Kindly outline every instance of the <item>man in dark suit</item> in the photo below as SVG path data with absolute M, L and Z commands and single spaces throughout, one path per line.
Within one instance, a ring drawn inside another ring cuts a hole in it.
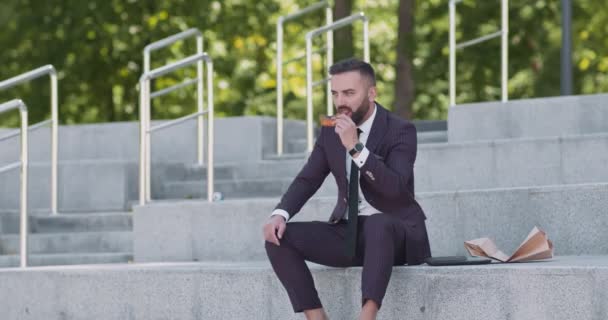
M 305 261 L 336 267 L 362 266 L 362 302 L 361 319 L 375 319 L 388 285 L 393 265 L 419 265 L 431 254 L 423 211 L 415 199 L 413 170 L 417 149 L 416 129 L 413 124 L 392 114 L 374 101 L 377 95 L 374 69 L 367 63 L 353 58 L 335 64 L 330 67 L 332 96 L 337 113 L 334 127 L 323 127 L 308 161 L 289 187 L 264 227 L 265 247 L 273 268 L 287 292 L 295 312 L 304 312 L 307 319 L 327 319 L 320 301 L 309 269 Z M 318 189 L 331 171 L 338 185 L 338 200 L 328 222 L 286 222 L 295 215 Z

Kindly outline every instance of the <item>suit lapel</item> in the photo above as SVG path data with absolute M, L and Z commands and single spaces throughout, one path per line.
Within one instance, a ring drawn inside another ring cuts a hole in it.
M 372 128 L 365 147 L 373 153 L 386 134 L 388 118 L 388 111 L 381 106 L 380 104 L 376 103 L 377 108 L 376 112 L 376 116 L 372 124 Z

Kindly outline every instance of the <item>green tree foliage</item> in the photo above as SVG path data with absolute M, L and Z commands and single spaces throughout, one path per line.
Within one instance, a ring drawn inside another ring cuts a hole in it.
M 137 120 L 138 116 L 138 93 L 135 87 L 142 72 L 142 50 L 146 44 L 195 26 L 203 31 L 206 50 L 215 60 L 216 115 L 275 115 L 275 25 L 278 17 L 311 4 L 316 1 L 176 0 L 110 0 L 106 1 L 80 0 L 2 0 L 0 7 L 0 79 L 5 79 L 45 64 L 53 64 L 60 73 L 60 123 L 77 123 Z M 541 0 L 511 0 L 510 5 L 509 91 L 511 99 L 559 95 L 560 12 L 559 1 Z M 440 119 L 446 117 L 448 100 L 448 9 L 446 0 L 416 1 L 414 8 L 414 33 L 408 53 L 412 60 L 415 95 L 412 110 L 414 119 Z M 608 5 L 605 1 L 574 0 L 574 36 L 575 94 L 608 92 Z M 352 12 L 364 11 L 371 19 L 370 29 L 372 62 L 378 71 L 380 101 L 389 107 L 393 104 L 398 20 L 398 0 L 353 0 Z M 496 39 L 458 53 L 458 103 L 500 99 L 500 41 Z M 462 41 L 497 30 L 500 20 L 499 1 L 466 0 L 458 6 L 458 40 Z M 305 113 L 305 60 L 300 60 L 284 66 L 286 117 L 303 118 Z M 30 106 L 31 122 L 37 122 L 49 117 L 49 86 L 46 78 L 0 93 L 0 102 L 21 96 Z M 191 87 L 154 100 L 153 115 L 155 119 L 179 117 L 195 110 L 195 88 Z M 304 54 L 304 36 L 306 31 L 324 24 L 324 13 L 320 11 L 287 24 L 285 34 L 285 55 L 287 59 Z M 153 68 L 195 53 L 195 42 L 192 38 L 152 54 Z M 196 75 L 193 67 L 155 81 L 154 88 L 159 89 Z M 354 54 L 362 55 L 361 24 L 353 26 Z M 326 67 L 322 56 L 314 55 L 315 81 L 322 78 Z M 315 90 L 315 109 L 324 112 L 324 90 Z M 17 116 L 0 118 L 2 124 L 17 125 Z M 323 46 L 324 38 L 315 40 L 315 48 Z

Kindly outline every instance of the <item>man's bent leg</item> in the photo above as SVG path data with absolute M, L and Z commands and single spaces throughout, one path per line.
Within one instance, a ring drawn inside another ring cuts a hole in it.
M 361 224 L 359 244 L 363 250 L 362 291 L 362 304 L 365 304 L 368 299 L 372 300 L 380 307 L 388 286 L 393 266 L 405 264 L 406 260 L 405 239 L 405 230 L 400 219 L 389 214 L 380 213 L 361 218 Z
M 288 224 L 282 239 L 280 239 L 280 247 L 266 241 L 265 245 L 267 254 L 274 270 L 287 292 L 295 312 L 301 312 L 305 310 L 322 308 L 311 273 L 305 261 L 309 261 L 335 267 L 346 267 L 351 265 L 351 260 L 343 256 L 345 224 L 331 224 L 323 222 L 296 222 Z

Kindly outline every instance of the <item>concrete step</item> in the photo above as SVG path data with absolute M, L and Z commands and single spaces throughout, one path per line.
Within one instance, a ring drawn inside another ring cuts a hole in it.
M 417 140 L 418 144 L 437 143 L 444 143 L 448 141 L 448 138 L 447 131 L 430 131 L 426 132 L 418 132 L 417 135 Z
M 60 162 L 58 168 L 58 208 L 60 212 L 107 211 L 114 211 L 125 210 L 125 202 L 136 194 L 137 188 L 137 167 L 135 163 L 121 161 L 92 159 L 94 160 L 69 161 Z M 28 181 L 28 209 L 34 211 L 49 210 L 51 203 L 50 197 L 51 173 L 50 163 L 34 163 L 29 164 Z M 16 169 L 6 172 L 0 173 L 0 211 L 17 211 L 20 206 L 20 170 Z
M 224 199 L 252 198 L 267 197 L 275 197 L 279 196 L 285 192 L 293 180 L 293 178 L 259 178 L 255 179 L 223 180 L 215 180 L 214 191 L 222 193 Z M 207 198 L 207 181 L 184 181 L 182 182 L 167 182 L 163 184 L 163 193 L 155 195 L 155 199 L 186 199 Z M 337 193 L 337 187 L 330 183 L 326 183 L 322 187 L 316 194 L 324 195 Z
M 608 165 L 608 134 L 593 134 L 595 135 L 561 136 L 545 138 L 500 140 L 469 143 L 429 144 L 419 146 L 415 169 L 416 191 L 433 191 L 456 190 L 568 184 L 599 182 L 608 182 L 608 170 L 604 170 Z
M 31 254 L 28 259 L 28 266 L 76 265 L 87 264 L 98 264 L 121 263 L 126 263 L 133 260 L 133 256 L 132 252 L 119 252 L 115 253 L 66 253 L 44 254 Z M 20 263 L 20 255 L 0 255 L 0 268 L 14 267 L 18 267 Z
M 136 162 L 139 158 L 139 121 L 59 126 L 59 161 L 71 160 L 109 159 L 119 161 Z M 215 135 L 215 146 L 214 153 L 217 162 L 232 161 L 239 159 L 250 161 L 260 160 L 265 153 L 276 153 L 276 119 L 271 117 L 253 116 L 216 118 L 214 123 Z M 151 140 L 151 154 L 153 162 L 193 162 L 196 158 L 197 133 L 196 120 L 194 119 L 153 134 Z M 50 161 L 50 136 L 48 127 L 34 131 L 30 136 L 30 162 Z M 0 163 L 9 163 L 17 160 L 20 148 L 18 137 L 0 142 Z M 303 138 L 306 132 L 306 121 L 284 119 L 284 141 Z M 166 120 L 153 120 L 152 125 L 163 124 Z
M 526 139 L 499 140 L 478 142 L 423 144 L 419 146 L 415 170 L 415 185 L 417 191 L 422 192 L 518 187 L 541 185 L 549 185 L 608 182 L 608 141 L 608 134 L 587 135 Z M 280 157 L 275 155 L 264 161 L 251 162 L 236 166 L 234 174 L 235 180 L 261 179 L 274 180 L 274 184 L 280 186 L 297 175 L 305 163 L 305 154 L 287 154 Z M 183 187 L 179 194 L 177 189 L 170 195 L 163 195 L 163 188 L 156 198 L 178 197 L 184 198 L 192 187 Z M 332 178 L 328 185 L 323 187 L 332 192 L 336 189 Z M 255 193 L 254 189 L 240 190 L 240 194 Z M 276 194 L 263 194 L 267 196 L 281 196 L 280 192 Z M 284 190 L 277 186 L 274 190 Z
M 418 144 L 437 143 L 443 143 L 448 142 L 448 134 L 446 130 L 441 131 L 417 131 L 417 140 Z M 299 154 L 304 153 L 307 149 L 307 139 L 295 139 L 287 142 L 285 149 L 285 153 L 290 154 Z
M 543 185 L 608 182 L 608 170 L 604 170 L 608 164 L 608 134 L 589 135 L 526 139 L 499 140 L 478 142 L 421 144 L 418 149 L 418 156 L 415 168 L 416 191 L 441 191 Z M 108 211 L 127 210 L 129 201 L 138 198 L 138 172 L 137 163 L 111 160 L 62 161 L 59 172 L 59 212 Z M 239 164 L 218 162 L 217 178 L 225 180 L 269 179 L 274 178 L 286 179 L 293 178 L 300 170 L 306 159 L 306 154 L 287 154 L 280 157 L 269 155 L 267 160 L 244 161 Z M 190 193 L 165 195 L 163 182 L 184 179 L 206 178 L 205 170 L 188 162 L 181 168 L 173 161 L 167 165 L 174 167 L 165 173 L 161 168 L 163 164 L 157 163 L 152 170 L 152 191 L 155 198 L 186 197 Z M 48 210 L 50 203 L 50 165 L 33 162 L 30 167 L 28 208 L 33 211 Z M 0 211 L 19 211 L 19 170 L 0 173 Z
M 106 231 L 132 231 L 132 215 L 128 212 L 111 212 L 107 213 L 63 213 L 56 215 L 30 215 L 28 225 L 31 233 L 52 233 L 75 232 Z M 0 232 L 6 234 L 19 233 L 20 216 L 16 214 L 4 214 L 0 216 Z
M 552 186 L 428 193 L 418 193 L 417 197 L 428 218 L 427 223 L 432 253 L 436 255 L 465 254 L 463 241 L 486 236 L 492 237 L 507 254 L 513 251 L 523 240 L 534 225 L 546 231 L 555 244 L 555 253 L 563 255 L 608 255 L 608 205 L 608 184 L 583 184 L 585 185 Z M 242 261 L 261 260 L 265 258 L 261 228 L 278 202 L 279 198 L 233 200 L 211 203 L 204 201 L 155 202 L 145 206 L 134 206 L 134 247 L 135 261 L 141 262 L 158 261 Z M 336 201 L 336 197 L 316 197 L 308 201 L 294 221 L 327 221 Z
M 281 155 L 277 155 L 276 153 L 272 154 L 269 154 L 265 155 L 263 160 L 303 160 L 308 158 L 309 154 L 310 153 L 300 151 L 300 152 L 289 153 L 285 153 Z
M 414 124 L 416 128 L 418 133 L 422 132 L 443 131 L 447 131 L 448 127 L 448 124 L 446 120 L 412 120 L 411 122 Z
M 301 153 L 306 152 L 307 148 L 307 139 L 305 138 L 301 138 L 299 139 L 294 139 L 290 141 L 287 142 L 285 148 L 284 152 L 288 154 L 293 153 Z
M 16 268 L 0 269 L 0 306 L 6 319 L 20 319 L 26 317 L 34 319 L 91 319 L 230 319 L 234 320 L 303 319 L 303 314 L 293 314 L 287 295 L 268 264 L 264 263 L 166 263 Z M 438 267 L 424 266 L 394 267 L 391 280 L 378 319 L 385 320 L 403 319 L 422 320 L 442 319 L 471 320 L 608 319 L 608 258 L 603 257 L 557 257 L 550 261 L 531 263 L 498 264 L 474 266 Z M 312 265 L 311 269 L 321 299 L 331 319 L 342 320 L 356 319 L 361 303 L 360 291 L 361 267 L 340 269 Z
M 499 102 L 487 102 L 458 105 L 449 109 L 448 118 L 448 134 L 450 142 L 518 138 L 545 137 L 563 135 L 574 135 L 604 133 L 608 133 L 608 94 L 596 94 L 575 96 L 512 100 L 505 103 Z
M 153 184 L 158 181 L 173 180 L 183 181 L 196 180 L 207 180 L 207 165 L 200 165 L 193 163 L 158 163 L 153 165 L 152 172 L 154 172 L 155 180 Z M 213 174 L 215 179 L 222 180 L 232 179 L 236 178 L 235 173 L 236 175 L 238 164 L 223 163 L 214 164 L 214 170 Z M 157 170 L 161 172 L 157 174 Z
M 56 233 L 30 234 L 28 238 L 29 253 L 90 253 L 113 252 L 132 252 L 133 244 L 133 233 L 130 231 L 107 231 L 105 232 L 90 232 Z M 0 253 L 5 255 L 18 254 L 20 250 L 19 247 L 19 235 L 0 235 Z

